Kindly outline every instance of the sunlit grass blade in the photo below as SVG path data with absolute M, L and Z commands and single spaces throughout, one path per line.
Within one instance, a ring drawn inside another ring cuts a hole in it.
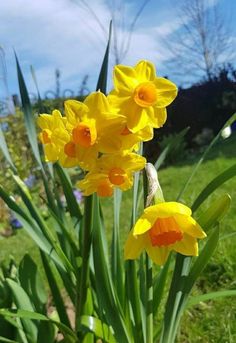
M 189 298 L 187 303 L 186 306 L 187 309 L 193 306 L 197 305 L 202 302 L 219 299 L 227 297 L 232 297 L 236 296 L 236 290 L 224 290 L 226 291 L 221 291 L 213 292 L 196 296 L 193 296 Z
M 204 188 L 196 199 L 191 207 L 193 212 L 197 210 L 200 205 L 206 200 L 209 195 L 210 195 L 219 187 L 225 182 L 232 178 L 232 177 L 236 176 L 236 164 L 227 169 L 216 177 Z
M 96 89 L 97 91 L 99 90 L 105 94 L 106 94 L 107 82 L 108 65 L 109 55 L 110 44 L 112 31 L 112 22 L 110 22 L 109 30 L 109 34 L 108 41 L 104 57 L 98 80 Z
M 0 147 L 5 158 L 9 164 L 13 171 L 13 172 L 17 173 L 16 167 L 15 166 L 10 155 L 6 142 L 5 138 L 3 133 L 1 123 L 0 125 Z
M 35 120 L 33 115 L 30 101 L 28 93 L 24 79 L 18 59 L 16 54 L 15 52 L 15 56 L 17 68 L 17 72 L 19 87 L 21 98 L 24 115 L 26 128 L 29 140 L 30 143 L 36 160 L 43 171 L 43 168 L 40 156 L 38 145 L 36 130 L 35 125 Z
M 92 316 L 82 316 L 81 321 L 81 325 L 85 327 L 88 330 L 92 332 L 97 336 L 95 337 L 102 339 L 103 342 L 110 343 L 115 343 L 117 342 L 114 337 L 110 327 L 102 322 L 101 320 Z
M 235 122 L 236 118 L 236 113 L 234 113 L 224 125 L 218 133 L 213 139 L 208 146 L 204 151 L 203 155 L 201 157 L 194 167 L 190 176 L 185 183 L 178 195 L 177 200 L 179 200 L 182 196 L 183 194 L 186 190 L 197 171 L 200 166 L 211 149 L 220 138 L 223 130 L 227 127 L 231 125 Z

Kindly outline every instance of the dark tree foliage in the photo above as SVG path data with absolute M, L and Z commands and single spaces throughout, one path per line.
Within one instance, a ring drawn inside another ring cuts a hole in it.
M 179 132 L 185 128 L 190 127 L 186 137 L 189 148 L 195 148 L 194 138 L 197 134 L 201 133 L 204 128 L 208 128 L 212 130 L 215 135 L 221 128 L 224 124 L 236 110 L 236 70 L 230 65 L 228 65 L 219 70 L 217 74 L 210 80 L 204 80 L 186 89 L 180 89 L 177 97 L 171 106 L 168 107 L 168 118 L 166 124 L 160 129 L 155 131 L 155 137 L 152 142 L 148 142 L 145 146 L 146 155 L 151 159 L 155 159 L 158 155 L 160 151 L 158 144 L 161 141 L 162 137 Z

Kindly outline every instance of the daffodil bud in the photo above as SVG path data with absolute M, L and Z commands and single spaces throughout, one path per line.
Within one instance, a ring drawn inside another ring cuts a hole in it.
M 164 202 L 164 198 L 163 193 L 161 187 L 159 183 L 158 176 L 157 172 L 154 166 L 150 163 L 146 163 L 145 169 L 148 183 L 148 193 L 146 201 L 146 207 L 150 206 L 153 199 L 154 201 L 154 203 L 157 204 L 163 202 Z

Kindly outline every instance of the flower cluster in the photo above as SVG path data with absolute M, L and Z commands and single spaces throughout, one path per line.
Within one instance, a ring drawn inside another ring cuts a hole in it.
M 161 127 L 166 122 L 166 107 L 173 101 L 177 94 L 177 88 L 175 84 L 165 78 L 157 77 L 154 65 L 147 61 L 141 61 L 134 67 L 117 65 L 114 70 L 114 88 L 107 97 L 99 91 L 90 94 L 83 103 L 75 100 L 65 100 L 65 117 L 57 110 L 53 110 L 52 115 L 46 114 L 41 114 L 38 119 L 38 124 L 42 131 L 39 136 L 45 151 L 46 160 L 52 162 L 58 161 L 64 167 L 80 166 L 86 173 L 84 179 L 78 183 L 78 187 L 82 190 L 84 195 L 89 195 L 95 192 L 100 196 L 111 196 L 115 187 L 126 190 L 132 187 L 133 181 L 133 173 L 144 168 L 146 159 L 136 153 L 140 142 L 151 140 L 153 136 L 153 129 Z

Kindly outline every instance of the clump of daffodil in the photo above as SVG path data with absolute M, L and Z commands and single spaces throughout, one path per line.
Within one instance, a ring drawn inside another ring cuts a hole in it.
M 142 216 L 138 220 L 131 231 L 125 245 L 125 259 L 137 259 L 142 251 L 146 251 L 150 258 L 158 265 L 163 265 L 166 261 L 171 251 L 175 251 L 187 256 L 198 256 L 198 244 L 197 240 L 206 237 L 205 233 L 191 215 L 191 209 L 181 203 L 175 202 L 163 202 L 146 208 Z
M 70 141 L 70 136 L 66 128 L 66 118 L 63 118 L 61 114 L 58 110 L 53 110 L 52 115 L 46 114 L 42 114 L 38 117 L 37 122 L 42 131 L 40 132 L 39 137 L 41 142 L 44 146 L 45 158 L 47 162 L 53 162 L 57 161 L 66 144 Z
M 67 121 L 66 125 L 67 129 L 70 134 L 70 140 L 65 147 L 63 152 L 60 157 L 60 161 L 62 165 L 74 163 L 74 162 L 82 168 L 86 170 L 92 169 L 95 165 L 99 153 L 111 152 L 119 150 L 119 141 L 110 136 L 109 128 L 121 121 L 121 116 L 116 113 L 111 107 L 105 95 L 100 92 L 93 92 L 85 99 L 84 103 L 74 100 L 69 100 L 65 101 L 65 113 Z
M 145 158 L 139 155 L 132 153 L 126 151 L 122 153 L 104 155 L 97 160 L 96 167 L 87 174 L 84 179 L 78 182 L 78 186 L 82 191 L 84 195 L 89 195 L 96 192 L 100 196 L 111 196 L 115 187 L 116 187 L 124 191 L 132 187 L 133 183 L 133 174 L 138 171 L 144 168 L 146 160 Z
M 155 66 L 151 62 L 145 61 L 140 61 L 136 66 L 132 67 L 121 65 L 115 66 L 114 73 L 114 90 L 109 94 L 108 98 L 113 107 L 117 108 L 121 114 L 125 116 L 127 121 L 127 126 L 130 131 L 136 132 L 150 124 L 154 128 L 160 128 L 165 122 L 167 117 L 166 108 L 175 98 L 177 94 L 177 89 L 176 85 L 167 79 L 156 76 Z

